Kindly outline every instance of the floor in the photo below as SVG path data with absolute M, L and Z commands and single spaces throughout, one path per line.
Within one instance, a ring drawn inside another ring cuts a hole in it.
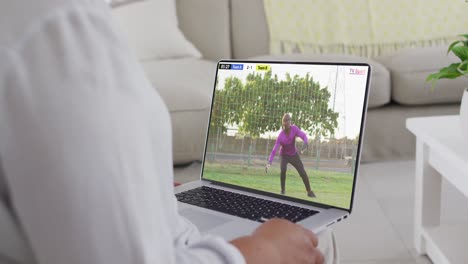
M 413 217 L 414 199 L 413 195 L 414 183 L 414 161 L 400 161 L 377 163 L 362 164 L 358 178 L 354 209 L 349 219 L 333 227 L 338 241 L 341 263 L 346 264 L 418 264 L 433 263 L 425 256 L 419 256 L 413 246 Z M 459 222 L 468 223 L 468 209 L 466 205 L 466 198 L 449 184 L 444 182 L 443 187 L 442 213 L 441 222 Z M 194 163 L 184 167 L 175 168 L 175 175 L 176 181 L 185 182 L 198 179 L 200 170 L 200 163 Z M 464 205 L 463 210 L 455 206 Z

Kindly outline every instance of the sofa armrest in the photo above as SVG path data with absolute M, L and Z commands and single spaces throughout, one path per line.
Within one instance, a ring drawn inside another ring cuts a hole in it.
M 217 61 L 221 59 L 231 59 L 230 19 L 229 0 L 177 0 L 177 14 L 179 23 L 179 27 L 184 33 L 186 38 L 192 42 L 201 52 L 205 59 Z

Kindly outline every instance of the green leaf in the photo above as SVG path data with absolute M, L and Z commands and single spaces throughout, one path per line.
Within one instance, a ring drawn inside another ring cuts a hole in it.
M 442 68 L 439 72 L 435 73 L 429 75 L 426 79 L 427 82 L 431 81 L 432 82 L 431 87 L 431 89 L 433 89 L 438 79 L 454 79 L 458 77 L 463 76 L 464 74 L 458 70 L 458 69 L 460 65 L 464 66 L 463 65 L 462 63 L 454 63 L 449 66 Z
M 463 37 L 468 40 L 468 34 L 462 34 L 460 35 L 457 36 Z
M 468 34 L 461 34 L 463 35 L 458 35 L 458 36 L 466 38 L 463 40 L 462 41 L 465 47 L 468 47 Z
M 452 51 L 462 62 L 468 60 L 468 47 L 462 46 L 456 46 L 452 48 Z
M 451 52 L 454 47 L 455 46 L 460 43 L 463 43 L 463 41 L 459 40 L 452 42 L 449 46 L 447 50 L 447 54 Z
M 463 75 L 468 75 L 468 60 L 463 61 L 465 62 L 460 63 L 460 64 L 457 68 L 458 71 Z M 463 68 L 464 66 L 464 70 Z
M 426 82 L 433 81 L 437 80 L 437 76 L 439 75 L 439 72 L 435 73 L 433 73 L 427 76 L 426 81 Z
M 458 77 L 462 75 L 458 70 L 460 63 L 455 63 L 443 68 L 437 73 L 435 75 L 432 79 L 436 80 L 441 79 L 453 79 Z

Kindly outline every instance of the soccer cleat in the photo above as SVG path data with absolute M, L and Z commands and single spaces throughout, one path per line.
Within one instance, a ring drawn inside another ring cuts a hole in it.
M 312 198 L 316 198 L 316 195 L 315 194 L 312 190 L 308 192 L 307 195 L 307 196 Z

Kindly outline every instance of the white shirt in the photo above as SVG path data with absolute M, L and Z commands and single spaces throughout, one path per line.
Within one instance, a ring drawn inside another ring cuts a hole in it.
M 26 238 L 38 264 L 124 264 L 183 263 L 243 263 L 244 259 L 236 248 L 221 238 L 210 236 L 201 236 L 195 228 L 178 214 L 176 201 L 173 194 L 173 180 L 170 118 L 164 103 L 148 81 L 139 65 L 120 35 L 112 28 L 109 9 L 103 1 L 31 0 L 2 1 L 0 9 L 0 176 L 4 175 L 8 193 Z

